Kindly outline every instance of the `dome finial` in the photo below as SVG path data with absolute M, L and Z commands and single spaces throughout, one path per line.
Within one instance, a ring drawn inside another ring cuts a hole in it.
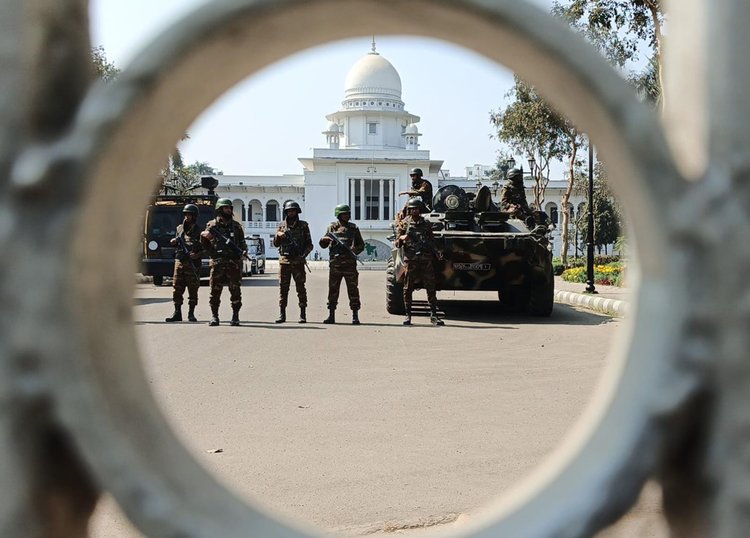
M 375 54 L 377 54 L 376 47 L 375 37 L 373 34 L 372 39 L 372 45 L 371 52 Z

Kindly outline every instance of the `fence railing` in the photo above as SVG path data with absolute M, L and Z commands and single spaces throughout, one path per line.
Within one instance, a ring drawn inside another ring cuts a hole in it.
M 750 54 L 750 3 L 745 0 L 685 0 L 671 4 L 663 117 L 642 103 L 617 71 L 579 37 L 533 5 L 521 1 L 365 0 L 217 0 L 166 31 L 111 82 L 91 88 L 86 3 L 82 0 L 58 0 L 29 9 L 25 0 L 7 0 L 0 5 L 0 245 L 0 293 L 4 306 L 0 319 L 0 533 L 9 536 L 82 536 L 100 491 L 110 492 L 142 533 L 155 536 L 290 537 L 311 535 L 240 501 L 194 459 L 169 428 L 149 392 L 130 318 L 133 264 L 131 248 L 109 248 L 127 238 L 127 223 L 137 222 L 158 170 L 192 121 L 235 83 L 278 60 L 309 47 L 357 35 L 415 33 L 461 45 L 511 68 L 591 137 L 608 165 L 609 179 L 629 215 L 641 272 L 626 340 L 613 350 L 623 367 L 602 386 L 596 404 L 561 448 L 506 501 L 489 508 L 462 536 L 491 537 L 590 536 L 624 515 L 648 479 L 660 481 L 664 492 L 664 510 L 674 536 L 744 536 L 750 527 L 748 450 L 750 445 L 750 282 L 745 273 L 750 261 L 750 121 Z

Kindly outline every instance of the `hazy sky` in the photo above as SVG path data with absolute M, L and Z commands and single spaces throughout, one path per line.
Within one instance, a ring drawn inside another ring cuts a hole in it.
M 185 162 L 204 161 L 228 174 L 266 175 L 301 174 L 303 169 L 296 158 L 310 156 L 312 147 L 325 147 L 325 115 L 339 110 L 344 94 L 344 80 L 350 67 L 370 50 L 371 36 L 365 36 L 310 49 L 270 66 L 236 86 L 210 107 L 189 129 L 190 139 L 181 146 Z M 504 95 L 512 85 L 512 73 L 501 66 L 465 49 L 441 41 L 407 37 L 376 37 L 378 52 L 393 64 L 402 78 L 402 97 L 408 111 L 420 117 L 421 149 L 430 150 L 431 159 L 441 159 L 453 175 L 462 175 L 465 167 L 476 163 L 494 164 L 500 144 L 490 136 L 489 112 L 504 103 Z M 206 0 L 91 0 L 92 44 L 103 46 L 109 59 L 121 68 L 163 30 Z M 552 0 L 532 0 L 546 9 Z M 260 108 L 252 103 L 265 103 Z

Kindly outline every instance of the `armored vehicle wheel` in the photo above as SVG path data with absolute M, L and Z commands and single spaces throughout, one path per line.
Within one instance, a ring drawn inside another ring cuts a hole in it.
M 554 298 L 554 279 L 551 265 L 550 264 L 546 282 L 540 282 L 531 288 L 528 301 L 527 308 L 528 313 L 535 316 L 546 317 L 550 316 L 553 310 Z
M 403 300 L 403 285 L 396 281 L 395 264 L 393 257 L 389 257 L 386 273 L 386 309 L 389 314 L 397 315 L 401 315 L 405 314 L 405 308 Z
M 161 286 L 163 285 L 164 277 L 162 276 L 153 276 L 153 282 L 155 286 Z

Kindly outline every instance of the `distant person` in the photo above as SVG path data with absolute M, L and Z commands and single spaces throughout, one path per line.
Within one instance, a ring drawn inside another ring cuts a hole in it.
M 288 295 L 292 277 L 294 280 L 299 302 L 300 314 L 299 323 L 306 323 L 307 294 L 305 285 L 306 277 L 306 257 L 313 249 L 312 241 L 308 223 L 299 219 L 301 209 L 298 203 L 293 201 L 286 201 L 283 209 L 284 219 L 279 226 L 272 242 L 279 250 L 280 313 L 275 323 L 284 323 L 286 319 L 286 309 L 288 301 Z
M 508 182 L 503 187 L 500 202 L 500 210 L 510 213 L 511 217 L 520 219 L 526 221 L 528 217 L 533 217 L 533 213 L 526 200 L 525 189 L 523 181 L 523 172 L 515 167 L 507 173 Z
M 411 198 L 417 197 L 420 198 L 425 207 L 425 212 L 430 211 L 432 206 L 433 191 L 432 184 L 427 180 L 423 178 L 423 171 L 419 168 L 412 168 L 409 173 L 411 180 L 411 190 L 399 192 L 399 196 L 403 195 L 407 195 Z M 401 211 L 398 220 L 406 217 L 407 213 L 407 208 L 405 204 Z
M 201 242 L 211 258 L 210 287 L 210 304 L 212 316 L 209 326 L 219 326 L 219 309 L 223 287 L 228 286 L 233 315 L 230 324 L 237 327 L 240 323 L 239 314 L 242 305 L 241 290 L 242 266 L 242 257 L 248 252 L 242 225 L 233 219 L 233 206 L 231 200 L 222 197 L 216 203 L 216 218 L 208 222 L 206 228 L 201 234 Z
M 360 324 L 358 312 L 361 307 L 360 297 L 358 286 L 357 255 L 364 251 L 365 245 L 359 229 L 351 220 L 351 211 L 348 204 L 338 204 L 333 211 L 337 220 L 330 223 L 324 236 L 320 239 L 319 243 L 322 248 L 329 248 L 329 263 L 328 304 L 329 316 L 322 322 L 326 324 L 335 324 L 335 315 L 342 278 L 346 281 L 349 304 L 352 311 L 352 324 L 356 325 Z M 335 236 L 339 242 L 333 240 L 330 236 Z
M 406 267 L 406 273 L 403 292 L 405 311 L 405 318 L 403 325 L 411 325 L 412 294 L 418 282 L 426 289 L 431 314 L 431 324 L 438 326 L 444 325 L 443 321 L 439 318 L 437 312 L 435 260 L 442 257 L 436 250 L 431 225 L 420 214 L 428 211 L 420 198 L 414 197 L 407 202 L 407 216 L 398 223 L 395 245 L 403 248 L 403 256 Z
M 185 289 L 188 289 L 188 321 L 196 323 L 195 308 L 198 302 L 198 290 L 200 286 L 201 255 L 202 249 L 200 242 L 200 231 L 197 221 L 199 211 L 197 206 L 193 204 L 186 204 L 183 209 L 183 222 L 177 226 L 175 238 L 170 240 L 170 244 L 177 247 L 176 251 L 173 278 L 173 292 L 174 312 L 171 317 L 165 319 L 166 322 L 175 322 L 182 321 L 182 306 Z

